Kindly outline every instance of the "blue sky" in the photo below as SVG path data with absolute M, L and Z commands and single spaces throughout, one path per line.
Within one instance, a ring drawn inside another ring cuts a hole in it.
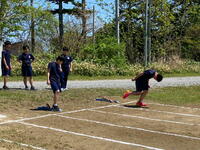
M 103 0 L 103 4 L 104 2 L 108 3 L 108 6 L 104 6 L 104 8 L 102 8 L 96 0 L 86 0 L 87 4 L 87 9 L 91 9 L 91 11 L 94 5 L 96 9 L 95 27 L 96 30 L 101 27 L 106 23 L 110 22 L 115 17 L 113 8 L 115 3 L 115 0 Z M 46 1 L 48 0 L 34 0 L 34 7 L 38 7 L 41 6 L 45 9 L 49 8 L 48 7 L 48 6 L 52 9 L 57 9 L 58 7 L 57 5 L 49 2 Z M 75 17 L 67 15 L 64 15 L 64 22 L 79 22 L 80 24 L 80 19 L 79 21 L 75 21 L 77 20 Z M 88 23 L 91 29 L 92 20 L 92 17 L 91 16 L 88 20 Z M 64 4 L 64 8 L 70 8 L 73 6 L 69 4 Z M 18 40 L 15 38 L 14 38 L 10 38 L 14 41 Z M 91 33 L 91 31 L 87 33 L 90 35 Z M 76 0 L 80 2 L 82 1 L 80 0 Z
M 97 18 L 101 18 L 102 23 L 107 23 L 113 19 L 114 17 L 114 12 L 113 8 L 115 3 L 115 0 L 103 0 L 103 2 L 101 2 L 102 3 L 106 2 L 108 5 L 109 6 L 104 6 L 104 8 L 101 7 L 97 4 L 101 4 L 95 0 L 86 0 L 87 4 L 87 9 L 92 9 L 94 5 L 96 9 L 96 12 Z M 35 3 L 37 3 L 41 6 L 47 7 L 47 1 L 45 0 L 35 0 Z M 49 3 L 51 8 L 57 8 L 57 5 L 52 3 Z M 64 4 L 64 8 L 69 8 L 73 6 L 69 4 L 67 4 L 69 5 Z M 82 1 L 80 0 L 76 0 L 80 2 Z

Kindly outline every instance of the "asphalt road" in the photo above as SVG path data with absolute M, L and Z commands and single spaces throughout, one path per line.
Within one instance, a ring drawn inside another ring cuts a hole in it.
M 131 82 L 133 81 L 127 79 L 123 80 L 103 80 L 85 81 L 76 81 L 78 80 L 70 81 L 68 83 L 68 88 L 135 88 L 135 82 Z M 196 85 L 200 86 L 200 76 L 198 77 L 180 77 L 164 78 L 162 82 L 158 82 L 153 79 L 150 80 L 150 86 L 151 88 L 160 87 L 168 87 L 185 86 L 189 86 Z M 17 89 L 24 88 L 23 82 L 8 82 L 8 87 L 12 89 L 12 88 Z M 50 88 L 44 81 L 39 81 L 41 82 L 36 81 L 35 83 L 34 81 L 35 88 L 41 90 L 45 89 Z M 3 85 L 2 81 L 0 84 L 0 87 L 4 86 Z

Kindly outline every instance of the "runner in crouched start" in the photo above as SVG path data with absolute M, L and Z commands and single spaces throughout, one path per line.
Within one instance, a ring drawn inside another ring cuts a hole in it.
M 128 97 L 130 95 L 140 95 L 140 97 L 137 103 L 135 104 L 139 107 L 142 107 L 147 106 L 147 105 L 143 103 L 143 101 L 145 97 L 148 93 L 148 89 L 150 88 L 149 83 L 149 79 L 153 78 L 157 81 L 159 82 L 162 81 L 163 77 L 163 76 L 159 74 L 154 70 L 151 69 L 147 70 L 142 73 L 141 73 L 131 80 L 134 81 L 135 81 L 136 87 L 136 91 L 130 92 L 132 91 L 128 91 L 124 93 L 123 97 L 124 99 Z
M 61 112 L 63 110 L 59 108 L 57 102 L 59 99 L 60 94 L 61 90 L 61 83 L 62 71 L 61 66 L 64 61 L 64 58 L 60 56 L 58 56 L 56 60 L 56 62 L 50 62 L 48 65 L 47 83 L 49 86 L 50 84 L 53 91 L 54 94 L 53 99 L 53 104 L 52 109 L 53 111 L 57 111 Z

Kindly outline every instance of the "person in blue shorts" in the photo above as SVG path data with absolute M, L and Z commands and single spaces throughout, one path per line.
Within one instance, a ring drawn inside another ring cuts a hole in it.
M 9 89 L 7 86 L 8 77 L 11 75 L 11 67 L 12 69 L 11 64 L 11 55 L 10 51 L 11 47 L 11 43 L 10 41 L 6 41 L 4 44 L 4 50 L 2 52 L 1 66 L 3 79 L 4 81 L 3 89 Z
M 50 62 L 48 65 L 47 83 L 49 86 L 50 84 L 53 91 L 54 94 L 53 99 L 53 103 L 52 110 L 55 111 L 62 111 L 58 106 L 57 101 L 58 103 L 60 93 L 61 91 L 61 84 L 62 70 L 61 66 L 64 61 L 64 58 L 60 56 L 58 56 L 56 60 L 56 62 Z
M 73 59 L 69 54 L 69 48 L 65 47 L 63 47 L 63 52 L 61 56 L 64 58 L 64 61 L 62 65 L 61 64 L 62 68 L 62 72 L 63 71 L 62 75 L 61 88 L 62 91 L 67 90 L 68 90 L 67 85 L 68 78 L 69 74 L 72 70 L 72 63 Z
M 132 91 L 128 91 L 124 93 L 123 98 L 127 98 L 130 95 L 140 95 L 140 97 L 137 103 L 135 104 L 140 107 L 147 106 L 147 105 L 143 103 L 143 100 L 148 93 L 148 89 L 150 88 L 149 83 L 149 79 L 153 78 L 157 81 L 159 82 L 162 81 L 163 77 L 162 75 L 158 74 L 156 70 L 148 69 L 150 70 L 147 70 L 142 73 L 141 73 L 131 80 L 134 81 L 135 81 L 136 87 L 136 91 L 130 92 Z
M 31 90 L 35 90 L 35 87 L 33 85 L 33 80 L 32 75 L 33 77 L 32 65 L 31 65 L 32 63 L 35 59 L 33 55 L 29 53 L 29 47 L 28 45 L 24 45 L 23 48 L 23 53 L 18 57 L 18 61 L 21 63 L 22 63 L 21 69 L 23 78 L 23 80 L 25 87 L 26 91 L 28 89 L 27 82 L 28 79 L 31 86 L 30 90 L 31 88 Z

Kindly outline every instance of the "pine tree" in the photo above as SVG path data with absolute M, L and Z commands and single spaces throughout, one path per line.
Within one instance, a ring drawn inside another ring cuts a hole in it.
M 75 15 L 80 16 L 81 12 L 81 8 L 82 4 L 78 2 L 75 2 L 75 0 L 46 0 L 49 1 L 58 5 L 60 7 L 57 9 L 55 9 L 51 11 L 54 14 L 58 14 L 59 16 L 59 29 L 60 35 L 59 39 L 60 43 L 60 48 L 64 47 L 63 46 L 63 37 L 64 33 L 63 26 L 63 15 L 66 14 Z M 63 3 L 69 4 L 67 3 L 71 3 L 75 6 L 71 9 L 67 9 L 63 8 Z

